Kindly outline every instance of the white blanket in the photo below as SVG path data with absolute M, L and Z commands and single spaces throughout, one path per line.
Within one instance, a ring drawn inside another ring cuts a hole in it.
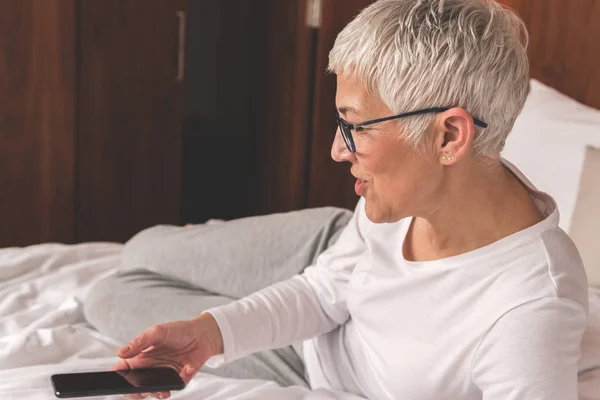
M 102 243 L 73 245 L 47 244 L 21 248 L 0 249 L 0 400 L 49 400 L 54 398 L 49 376 L 59 373 L 108 370 L 117 360 L 115 353 L 119 345 L 110 339 L 98 333 L 85 322 L 82 311 L 82 302 L 88 290 L 94 282 L 114 272 L 118 265 L 122 246 L 118 244 Z M 199 373 L 182 392 L 174 392 L 173 399 L 196 399 L 209 400 L 232 399 L 329 399 L 336 396 L 329 393 L 296 387 L 282 388 L 271 382 L 256 380 L 235 380 Z M 580 379 L 580 400 L 600 400 L 600 370 L 595 370 L 582 375 Z M 596 320 L 600 321 L 600 291 L 590 297 L 592 312 L 598 313 Z M 94 397 L 100 400 L 125 399 L 121 396 Z M 594 336 L 591 340 L 597 345 L 600 339 Z

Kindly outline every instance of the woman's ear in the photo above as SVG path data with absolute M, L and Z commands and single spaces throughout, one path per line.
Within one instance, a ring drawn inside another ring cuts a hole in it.
M 455 163 L 470 151 L 471 145 L 474 137 L 475 129 L 473 119 L 469 112 L 459 107 L 455 107 L 439 114 L 434 125 L 434 154 L 437 154 L 439 162 L 445 165 L 451 165 Z

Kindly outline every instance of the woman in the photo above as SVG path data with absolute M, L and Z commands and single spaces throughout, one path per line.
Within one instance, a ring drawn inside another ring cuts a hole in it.
M 300 275 L 267 288 L 236 302 L 209 310 L 192 320 L 162 324 L 148 329 L 117 353 L 123 360 L 114 368 L 133 368 L 164 364 L 176 367 L 187 383 L 204 363 L 219 365 L 260 350 L 281 347 L 302 340 L 305 365 L 311 386 L 377 399 L 576 399 L 579 345 L 586 321 L 587 303 L 586 280 L 576 248 L 558 225 L 558 211 L 552 197 L 536 190 L 516 168 L 500 158 L 500 152 L 529 91 L 525 28 L 516 15 L 490 0 L 380 0 L 366 8 L 340 33 L 331 52 L 329 69 L 337 75 L 338 128 L 331 151 L 334 161 L 350 163 L 359 200 L 354 215 L 337 242 Z M 169 393 L 157 393 L 153 396 L 165 398 Z

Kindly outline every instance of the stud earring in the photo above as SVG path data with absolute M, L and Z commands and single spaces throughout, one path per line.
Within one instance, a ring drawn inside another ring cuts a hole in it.
M 443 160 L 451 161 L 452 160 L 455 158 L 455 155 L 453 155 L 449 157 L 443 156 L 442 157 Z

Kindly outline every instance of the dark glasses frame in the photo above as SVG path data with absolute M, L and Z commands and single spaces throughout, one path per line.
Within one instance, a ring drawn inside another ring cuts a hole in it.
M 336 121 L 349 152 L 356 152 L 355 146 L 351 131 L 358 128 L 386 121 L 424 114 L 431 113 L 440 113 L 448 110 L 453 107 L 436 107 L 434 108 L 422 109 L 387 117 L 370 120 L 361 123 L 353 124 L 346 121 L 339 116 L 339 112 L 336 111 Z M 476 118 L 473 118 L 474 124 L 483 128 L 487 128 L 488 124 Z

